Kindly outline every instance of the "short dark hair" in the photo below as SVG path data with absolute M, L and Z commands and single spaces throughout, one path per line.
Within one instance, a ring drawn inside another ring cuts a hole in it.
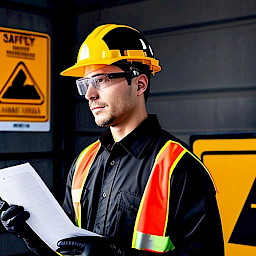
M 144 93 L 145 102 L 146 102 L 149 96 L 150 92 L 150 86 L 151 70 L 150 70 L 148 65 L 143 64 L 140 62 L 127 62 L 126 60 L 124 61 L 120 61 L 113 64 L 113 65 L 117 66 L 123 70 L 124 71 L 130 71 L 133 69 L 138 70 L 140 74 L 144 74 L 147 76 L 148 80 L 148 84 L 147 88 Z

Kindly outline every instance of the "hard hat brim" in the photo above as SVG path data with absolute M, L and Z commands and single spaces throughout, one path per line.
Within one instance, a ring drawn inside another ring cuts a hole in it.
M 63 76 L 82 77 L 84 77 L 85 73 L 85 68 L 86 66 L 95 65 L 110 65 L 112 64 L 111 61 L 107 62 L 108 61 L 103 61 L 99 59 L 100 60 L 93 60 L 95 61 L 89 60 L 83 60 L 78 63 L 77 63 L 69 68 L 65 70 L 60 73 Z
M 145 57 L 142 61 L 141 57 L 126 58 L 128 57 L 126 56 L 120 56 L 122 57 L 107 59 L 109 58 L 93 59 L 95 60 L 86 59 L 79 62 L 65 70 L 60 73 L 63 76 L 80 77 L 84 77 L 85 71 L 85 67 L 91 65 L 114 65 L 114 63 L 119 61 L 122 60 L 126 60 L 129 62 L 140 62 L 144 63 L 144 61 L 150 61 L 152 66 L 152 74 L 153 74 L 160 71 L 162 69 L 161 68 L 158 61 L 154 59 Z

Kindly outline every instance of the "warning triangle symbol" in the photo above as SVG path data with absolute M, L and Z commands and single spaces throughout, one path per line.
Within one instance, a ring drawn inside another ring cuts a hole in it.
M 37 104 L 41 104 L 44 100 L 43 94 L 30 73 L 24 62 L 19 62 L 4 86 L 1 92 L 0 93 L 0 101 L 3 103 L 12 103 Z
M 240 215 L 229 240 L 229 244 L 230 243 L 245 245 L 256 246 L 256 179 L 255 179 L 251 189 L 245 203 Z

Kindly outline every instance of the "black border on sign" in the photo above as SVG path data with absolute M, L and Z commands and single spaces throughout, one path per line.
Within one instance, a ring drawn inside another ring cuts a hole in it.
M 47 85 L 45 98 L 48 99 L 47 105 L 46 107 L 47 111 L 47 116 L 48 118 L 45 122 L 49 121 L 51 118 L 51 114 L 50 110 L 51 102 L 50 94 L 51 88 L 51 74 L 50 70 L 51 66 L 51 46 L 50 48 L 51 39 L 50 35 L 41 32 L 24 30 L 24 33 L 22 29 L 12 28 L 1 26 L 0 28 L 0 32 L 16 33 L 17 34 L 32 36 L 43 38 L 45 38 L 47 42 L 47 62 L 46 60 L 47 66 L 47 72 L 46 70 L 47 76 Z M 10 121 L 8 122 L 12 122 L 14 121 Z M 22 31 L 17 31 L 20 30 Z
M 208 140 L 215 139 L 245 139 L 256 138 L 256 133 L 230 133 L 224 134 L 226 133 L 222 133 L 220 134 L 201 134 L 191 135 L 189 141 L 189 145 L 190 143 L 191 148 L 193 148 L 193 143 L 194 145 L 195 141 L 202 139 L 210 139 Z

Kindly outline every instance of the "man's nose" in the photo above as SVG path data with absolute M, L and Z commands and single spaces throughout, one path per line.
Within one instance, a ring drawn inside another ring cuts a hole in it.
M 91 100 L 96 99 L 99 97 L 98 90 L 94 88 L 92 84 L 89 84 L 87 91 L 85 95 L 85 97 L 87 100 Z

